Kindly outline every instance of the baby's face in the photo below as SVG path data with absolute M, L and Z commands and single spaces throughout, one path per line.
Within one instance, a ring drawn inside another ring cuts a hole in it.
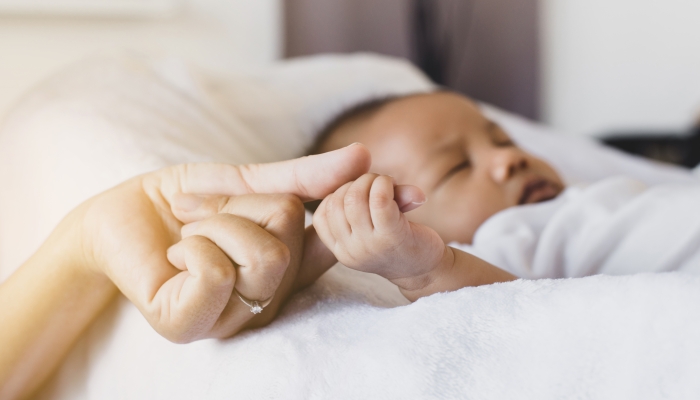
M 513 144 L 505 132 L 497 125 L 484 117 L 475 105 L 464 97 L 449 92 L 407 97 L 387 104 L 361 123 L 351 136 L 368 147 L 372 155 L 372 172 L 394 176 L 400 184 L 412 184 L 422 188 L 428 199 L 427 203 L 407 214 L 409 220 L 431 227 L 447 242 L 471 243 L 477 228 L 491 216 L 500 211 L 521 204 L 536 203 L 554 198 L 564 189 L 563 182 L 553 168 L 543 161 L 527 153 Z

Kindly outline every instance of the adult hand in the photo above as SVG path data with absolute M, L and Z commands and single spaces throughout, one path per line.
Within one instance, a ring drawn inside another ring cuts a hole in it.
M 175 342 L 231 336 L 241 329 L 266 323 L 274 316 L 282 301 L 296 288 L 313 280 L 335 261 L 312 230 L 303 233 L 303 211 L 300 199 L 321 198 L 367 171 L 370 161 L 368 150 L 360 145 L 321 155 L 273 164 L 238 166 L 219 164 L 195 164 L 175 166 L 134 178 L 81 204 L 64 218 L 41 247 L 0 286 L 0 321 L 9 328 L 0 330 L 0 398 L 22 398 L 30 396 L 52 373 L 79 337 L 116 293 L 115 284 L 139 309 L 158 333 Z M 234 288 L 255 300 L 274 294 L 274 301 L 257 318 L 233 293 Z M 191 224 L 180 233 L 184 222 L 189 222 L 214 200 L 223 198 L 222 213 L 209 214 L 196 225 Z M 308 249 L 303 257 L 312 268 L 299 269 L 305 242 Z
M 314 271 L 307 271 L 297 280 L 297 274 L 303 255 L 303 227 L 304 213 L 301 201 L 322 198 L 344 184 L 369 170 L 370 155 L 363 145 L 355 145 L 330 153 L 277 163 L 241 166 L 218 164 L 193 164 L 176 166 L 134 178 L 88 201 L 73 212 L 82 215 L 80 228 L 85 265 L 107 275 L 138 308 L 157 332 L 173 342 L 188 342 L 205 338 L 230 336 L 244 328 L 269 323 L 283 301 L 298 285 L 306 283 L 324 271 L 331 259 L 327 256 L 318 262 Z M 260 300 L 276 295 L 263 313 L 255 317 L 233 292 L 234 287 L 245 297 Z M 311 230 L 307 235 L 310 254 L 322 252 Z M 207 214 L 204 220 L 200 214 L 215 205 L 218 212 Z M 202 220 L 187 226 L 181 232 L 182 224 Z

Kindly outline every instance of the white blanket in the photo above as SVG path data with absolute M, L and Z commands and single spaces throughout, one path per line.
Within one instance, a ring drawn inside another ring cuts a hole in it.
M 700 278 L 680 273 L 511 282 L 432 296 L 409 305 L 387 281 L 337 266 L 307 290 L 294 297 L 273 325 L 226 340 L 174 345 L 156 335 L 135 308 L 123 298 L 114 303 L 81 340 L 41 396 L 47 398 L 164 398 L 320 399 L 397 398 L 697 398 L 700 391 L 697 377 L 700 372 Z M 209 160 L 236 162 L 267 161 L 301 154 L 313 138 L 309 134 L 344 107 L 368 97 L 429 90 L 432 86 L 408 65 L 385 59 L 362 56 L 299 61 L 251 76 L 242 74 L 223 79 L 190 75 L 186 69 L 164 64 L 158 73 L 138 63 L 103 61 L 81 66 L 46 83 L 27 99 L 0 131 L 0 279 L 6 278 L 39 244 L 66 212 L 84 199 L 135 174 L 174 163 Z M 546 156 L 572 182 L 624 173 L 651 183 L 694 180 L 687 171 L 658 166 L 602 149 L 584 140 L 548 135 L 536 126 L 487 107 L 488 111 L 523 145 Z M 594 158 L 595 168 L 582 168 Z
M 454 244 L 454 246 L 474 254 L 518 276 L 535 279 L 545 278 L 581 277 L 596 274 L 620 275 L 647 272 L 681 271 L 700 274 L 700 182 L 659 184 L 653 186 L 625 177 L 613 177 L 592 184 L 570 187 L 554 201 L 508 209 L 487 220 L 476 232 L 473 245 Z

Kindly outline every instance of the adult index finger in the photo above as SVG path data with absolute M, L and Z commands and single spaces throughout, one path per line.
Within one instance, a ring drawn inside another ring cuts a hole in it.
M 164 171 L 160 181 L 161 192 L 169 200 L 177 193 L 217 194 L 230 196 L 254 193 L 283 193 L 294 194 L 304 201 L 323 198 L 347 182 L 354 180 L 369 170 L 371 159 L 369 151 L 361 144 L 354 144 L 347 147 L 327 153 L 267 164 L 253 164 L 237 166 L 226 164 L 187 164 L 175 166 Z

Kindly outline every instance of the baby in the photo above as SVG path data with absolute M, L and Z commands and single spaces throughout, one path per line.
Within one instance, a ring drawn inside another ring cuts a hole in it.
M 514 276 L 476 257 L 445 245 L 450 242 L 471 243 L 478 227 L 497 212 L 517 205 L 541 202 L 555 198 L 564 188 L 563 182 L 551 166 L 517 147 L 497 124 L 485 118 L 471 101 L 460 95 L 448 92 L 437 92 L 372 102 L 358 107 L 341 116 L 322 133 L 313 152 L 320 153 L 330 151 L 358 142 L 368 147 L 372 156 L 371 173 L 343 186 L 322 201 L 313 216 L 313 224 L 320 238 L 342 264 L 354 269 L 378 274 L 392 281 L 410 301 L 435 293 L 484 284 L 513 280 Z M 397 186 L 396 182 L 405 182 L 416 186 Z

